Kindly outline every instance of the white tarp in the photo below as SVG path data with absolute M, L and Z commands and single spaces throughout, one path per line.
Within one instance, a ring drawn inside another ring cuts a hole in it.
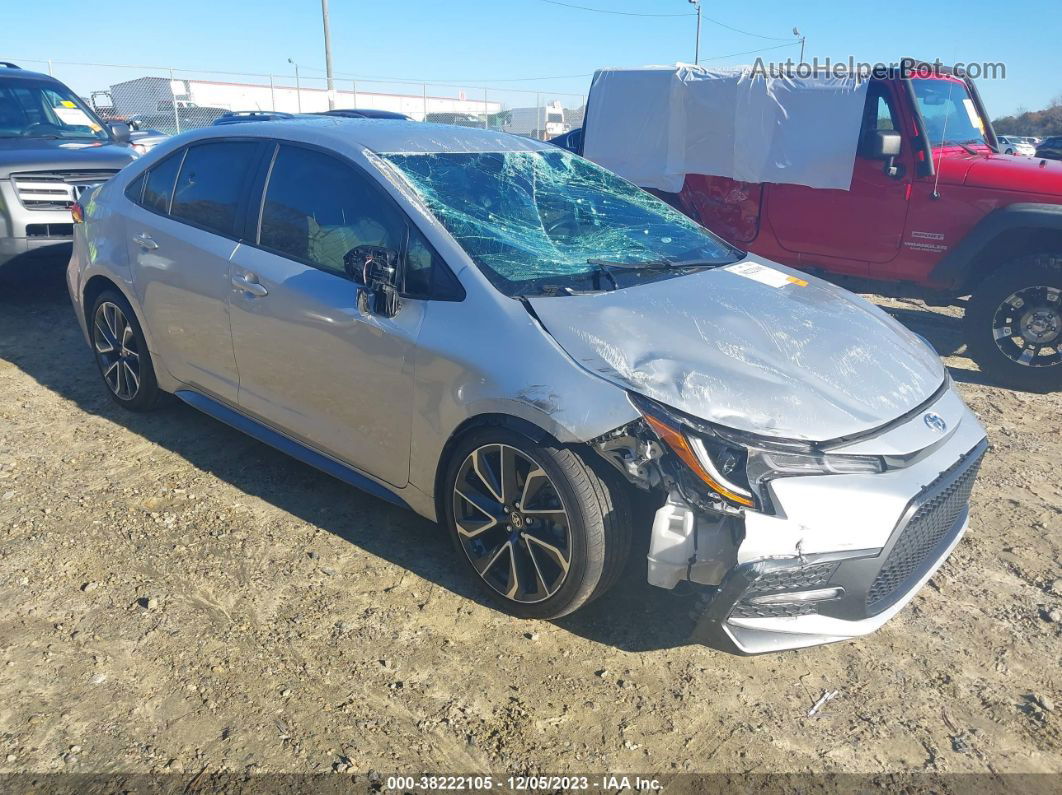
M 868 84 L 853 77 L 771 77 L 753 73 L 750 67 L 719 71 L 681 64 L 630 69 L 610 68 L 597 71 L 593 80 L 584 127 L 584 156 L 641 186 L 672 192 L 680 191 L 687 173 L 729 177 L 739 181 L 796 184 L 817 188 L 850 189 L 854 162 Z

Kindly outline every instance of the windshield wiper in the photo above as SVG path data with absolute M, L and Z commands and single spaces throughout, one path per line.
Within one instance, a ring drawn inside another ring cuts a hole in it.
M 946 145 L 956 145 L 964 149 L 968 153 L 972 155 L 977 155 L 977 152 L 965 143 L 957 141 L 944 141 L 943 144 Z
M 723 263 L 695 259 L 687 260 L 674 260 L 662 259 L 631 262 L 612 261 L 598 258 L 589 258 L 586 263 L 605 269 L 630 270 L 661 270 L 678 269 L 692 267 L 701 267 L 705 268 L 718 267 Z

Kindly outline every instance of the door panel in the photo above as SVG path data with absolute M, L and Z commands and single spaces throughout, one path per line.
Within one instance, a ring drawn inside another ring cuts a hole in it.
M 158 162 L 147 173 L 140 191 L 125 194 L 131 201 L 125 227 L 136 288 L 162 364 L 178 381 L 233 403 L 238 397 L 238 375 L 231 337 L 227 302 L 231 291 L 229 259 L 236 248 L 237 222 L 243 213 L 249 185 L 264 149 L 261 141 L 223 140 L 195 143 Z
M 816 255 L 841 259 L 831 263 L 830 269 L 866 276 L 869 262 L 886 262 L 896 257 L 900 250 L 908 206 L 908 193 L 913 167 L 909 141 L 905 140 L 898 162 L 903 172 L 897 177 L 885 175 L 883 161 L 856 155 L 851 189 L 847 191 L 815 189 L 797 185 L 770 185 L 766 199 L 769 222 L 782 247 L 800 255 L 801 263 L 814 265 Z M 868 93 L 861 135 L 873 130 L 902 130 L 888 84 L 873 83 Z
M 231 288 L 229 282 L 229 258 L 237 244 L 230 239 L 194 228 L 131 204 L 126 223 L 127 244 L 139 299 L 144 310 L 143 319 L 150 329 L 158 357 L 171 375 L 182 382 L 231 402 L 236 401 L 238 380 L 229 324 L 227 303 Z
M 423 315 L 424 302 L 406 299 L 394 319 L 363 313 L 357 308 L 357 286 L 348 279 L 257 248 L 242 245 L 233 258 L 235 284 L 231 288 L 231 328 L 240 373 L 239 404 L 242 409 L 303 442 L 400 488 L 408 479 L 413 382 L 413 351 Z M 246 280 L 261 287 L 252 293 L 245 289 Z

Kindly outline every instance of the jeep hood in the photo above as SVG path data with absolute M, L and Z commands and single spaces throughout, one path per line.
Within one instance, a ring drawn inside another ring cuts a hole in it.
M 1046 160 L 1015 155 L 992 154 L 982 155 L 957 155 L 952 152 L 941 159 L 941 181 L 947 184 L 958 184 L 987 189 L 1058 195 L 1062 195 L 1062 161 Z
M 105 142 L 31 138 L 0 139 L 0 179 L 22 171 L 66 170 L 81 169 L 119 169 L 136 158 L 136 152 L 129 147 Z
M 759 259 L 748 259 L 731 266 L 665 279 L 612 292 L 527 299 L 546 330 L 579 365 L 605 379 L 704 420 L 743 431 L 793 439 L 826 441 L 880 427 L 924 403 L 942 384 L 945 372 L 937 355 L 922 340 L 866 300 L 823 281 Z

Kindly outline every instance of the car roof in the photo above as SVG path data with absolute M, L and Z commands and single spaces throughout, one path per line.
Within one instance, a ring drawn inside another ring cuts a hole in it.
M 373 109 L 364 109 L 352 108 L 350 109 L 334 109 L 326 111 L 321 111 L 318 115 L 334 116 L 350 118 L 370 118 L 394 120 L 410 120 L 409 116 L 405 114 L 392 111 Z
M 497 131 L 451 125 L 397 120 L 384 124 L 372 119 L 356 119 L 333 116 L 316 116 L 266 121 L 249 121 L 239 124 L 204 128 L 186 133 L 182 140 L 200 140 L 238 136 L 284 139 L 320 145 L 327 145 L 340 151 L 351 148 L 368 150 L 375 153 L 414 153 L 556 151 L 550 144 Z
M 38 80 L 42 80 L 62 85 L 61 81 L 47 74 L 29 71 L 17 66 L 4 66 L 0 68 L 0 77 L 8 78 Z

